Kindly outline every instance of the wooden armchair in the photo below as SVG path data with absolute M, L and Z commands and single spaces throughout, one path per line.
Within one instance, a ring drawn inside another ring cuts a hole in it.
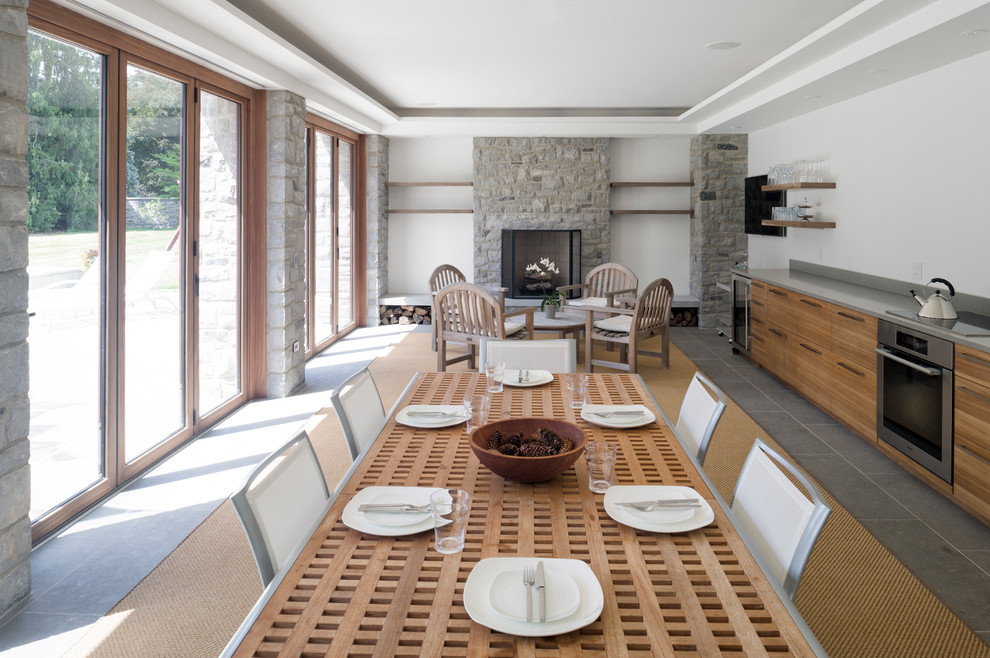
M 581 290 L 581 297 L 565 300 L 565 304 L 571 306 L 615 306 L 614 300 L 617 296 L 634 298 L 638 289 L 638 278 L 629 268 L 617 263 L 605 263 L 592 269 L 586 277 L 585 283 L 557 287 L 566 296 L 571 290 Z
M 456 267 L 450 264 L 442 264 L 435 269 L 431 274 L 429 278 L 429 289 L 431 297 L 431 301 L 435 299 L 438 292 L 446 286 L 452 283 L 463 282 L 467 281 L 466 276 Z M 432 307 L 431 311 L 433 315 L 432 326 L 432 332 L 431 347 L 435 352 L 437 343 L 437 334 L 436 309 Z M 505 288 L 499 288 L 491 291 L 496 298 L 501 308 L 504 310 L 504 306 Z
M 443 372 L 448 365 L 467 360 L 469 368 L 474 369 L 478 347 L 483 339 L 528 339 L 534 336 L 534 317 L 535 307 L 526 307 L 506 313 L 495 297 L 478 286 L 463 282 L 448 284 L 439 291 L 434 300 L 434 315 L 433 322 L 437 332 L 438 371 Z M 446 353 L 448 341 L 467 345 L 468 354 L 448 359 Z M 521 322 L 511 319 L 522 316 Z
M 636 300 L 631 308 L 623 305 L 612 308 L 586 308 L 586 354 L 587 372 L 593 372 L 594 365 L 637 372 L 637 355 L 656 356 L 662 358 L 662 369 L 669 368 L 669 325 L 673 294 L 672 284 L 664 277 L 650 283 Z M 620 345 L 620 361 L 595 360 L 593 356 L 593 345 L 595 341 Z M 657 335 L 662 336 L 662 352 L 658 353 L 641 350 L 639 342 Z M 596 321 L 595 316 L 607 312 L 610 316 Z

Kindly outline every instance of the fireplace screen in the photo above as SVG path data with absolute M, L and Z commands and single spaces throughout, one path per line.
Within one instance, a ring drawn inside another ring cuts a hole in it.
M 502 262 L 501 285 L 508 289 L 507 296 L 511 298 L 539 298 L 560 286 L 581 283 L 581 230 L 502 230 Z M 550 272 L 542 262 L 544 258 L 554 264 L 559 273 Z M 571 291 L 570 297 L 580 296 L 578 291 Z M 530 267 L 535 265 L 540 269 Z

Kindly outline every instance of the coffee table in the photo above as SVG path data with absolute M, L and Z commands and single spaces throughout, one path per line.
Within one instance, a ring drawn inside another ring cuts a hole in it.
M 573 334 L 574 339 L 580 344 L 581 331 L 585 328 L 585 313 L 571 313 L 558 311 L 553 319 L 547 318 L 544 312 L 538 311 L 534 314 L 534 331 L 549 331 L 556 332 L 560 338 L 566 338 L 568 333 Z

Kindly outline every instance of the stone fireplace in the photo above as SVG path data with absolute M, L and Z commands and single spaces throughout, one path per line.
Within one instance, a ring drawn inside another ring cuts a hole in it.
M 610 260 L 610 173 L 609 140 L 604 138 L 480 137 L 474 139 L 473 159 L 474 227 L 474 281 L 480 285 L 513 287 L 503 283 L 503 231 L 540 231 L 580 235 L 569 274 L 575 284 L 583 281 L 584 275 L 594 267 Z M 522 263 L 522 267 L 549 255 L 534 251 L 532 259 Z
M 559 286 L 581 283 L 581 230 L 502 230 L 502 253 L 501 286 L 507 289 L 506 297 L 518 299 L 542 297 Z M 546 272 L 546 268 L 539 262 L 545 258 L 554 264 L 559 273 Z M 542 276 L 526 269 L 536 263 L 544 272 Z

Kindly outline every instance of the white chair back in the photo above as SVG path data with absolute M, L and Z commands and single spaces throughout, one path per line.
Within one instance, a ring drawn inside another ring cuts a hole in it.
M 329 501 L 329 494 L 323 473 L 314 450 L 305 431 L 301 431 L 257 466 L 247 478 L 241 488 L 230 497 L 244 528 L 257 564 L 263 585 L 266 586 L 293 555 L 299 544 L 308 538 L 315 524 L 320 521 Z
M 676 425 L 676 434 L 687 451 L 695 453 L 699 464 L 703 465 L 709 445 L 717 424 L 726 406 L 726 395 L 707 378 L 697 371 L 693 377 L 681 405 Z
M 810 553 L 831 510 L 818 488 L 788 461 L 757 438 L 744 464 L 737 482 L 731 508 L 738 521 L 738 525 L 788 596 L 793 599 Z M 810 501 L 781 469 L 787 472 L 803 486 L 810 496 Z
M 483 339 L 480 351 L 479 371 L 483 372 L 488 361 L 505 362 L 508 369 L 516 370 L 521 369 L 544 370 L 554 373 L 573 373 L 577 371 L 577 352 L 575 339 L 527 340 L 523 341 L 509 340 Z
M 342 427 L 352 459 L 356 459 L 363 449 L 377 437 L 386 421 L 386 415 L 380 395 L 373 378 L 366 367 L 349 378 L 333 392 L 331 400 Z

